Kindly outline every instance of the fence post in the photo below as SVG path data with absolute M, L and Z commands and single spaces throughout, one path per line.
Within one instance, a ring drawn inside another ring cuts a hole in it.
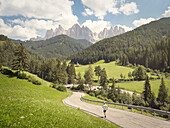
M 154 112 L 154 117 L 155 115 L 155 110 Z
M 122 105 L 122 109 L 123 111 L 123 107 Z
M 168 115 L 168 120 L 170 120 L 170 115 Z
M 115 107 L 116 109 L 116 104 Z
M 141 114 L 143 114 L 143 109 L 141 109 Z
M 131 110 L 133 113 L 133 108 L 131 106 Z

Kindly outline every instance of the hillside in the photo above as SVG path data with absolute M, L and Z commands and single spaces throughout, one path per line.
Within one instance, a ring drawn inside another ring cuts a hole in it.
M 135 91 L 135 89 L 138 93 L 142 93 L 144 90 L 144 83 L 146 82 L 142 81 L 137 81 L 133 82 L 120 83 L 116 83 L 116 87 L 120 86 L 118 87 L 123 88 L 126 90 Z M 161 82 L 161 80 L 156 80 L 154 81 L 150 81 L 151 87 L 152 92 L 154 92 L 157 98 L 159 90 L 159 89 Z M 164 82 L 165 80 L 165 85 L 168 89 L 168 95 L 170 95 L 170 79 L 165 79 Z
M 104 60 L 100 60 L 102 61 L 99 61 L 93 64 L 91 64 L 91 66 L 93 69 L 94 71 L 95 67 L 95 66 L 99 66 L 103 69 L 104 67 L 106 70 L 108 79 L 115 77 L 113 78 L 118 79 L 120 79 L 120 74 L 122 73 L 124 77 L 125 75 L 127 79 L 128 77 L 128 73 L 133 71 L 134 69 L 128 67 L 116 65 L 115 62 L 115 61 L 108 63 L 104 63 Z M 75 68 L 76 70 L 76 74 L 78 74 L 80 72 L 83 77 L 85 72 L 88 68 L 90 66 L 88 65 L 80 65 L 80 66 Z M 96 81 L 97 80 L 97 76 L 95 76 Z
M 24 43 L 25 47 L 35 51 L 36 52 L 41 55 L 47 58 L 55 58 L 62 59 L 81 51 L 83 49 L 84 49 L 89 46 L 93 44 L 91 43 L 86 40 L 77 40 L 69 37 L 65 35 L 59 35 L 46 40 L 40 41 L 28 41 Z
M 78 109 L 75 109 L 67 106 L 62 103 L 62 99 L 63 99 L 70 95 L 70 93 L 68 92 L 62 92 L 55 90 L 55 89 L 43 86 L 36 86 L 26 80 L 21 80 L 14 77 L 10 78 L 8 76 L 0 74 L 0 114 L 0 127 L 68 127 L 72 128 L 79 127 L 101 127 L 105 128 L 118 127 L 114 125 L 96 117 L 90 115 Z
M 164 18 L 159 20 L 158 20 L 142 26 L 137 28 L 134 30 L 115 37 L 109 38 L 102 40 L 82 51 L 71 57 L 72 62 L 76 63 L 78 62 L 81 64 L 85 64 L 94 63 L 98 61 L 104 59 L 106 63 L 107 62 L 113 61 L 119 58 L 121 64 L 126 66 L 129 62 L 133 64 L 141 64 L 154 69 L 167 70 L 170 65 L 170 38 L 166 38 L 170 36 L 170 18 Z

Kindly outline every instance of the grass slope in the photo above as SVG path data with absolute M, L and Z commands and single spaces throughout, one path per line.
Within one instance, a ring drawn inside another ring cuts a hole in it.
M 112 78 L 114 77 L 116 79 L 120 78 L 120 75 L 121 73 L 126 76 L 126 78 L 128 77 L 128 73 L 133 71 L 134 69 L 128 67 L 120 66 L 117 65 L 116 66 L 115 61 L 108 63 L 104 63 L 104 60 L 100 60 L 102 61 L 99 61 L 93 64 L 91 64 L 92 68 L 95 69 L 95 65 L 96 66 L 100 65 L 102 69 L 105 68 L 107 73 L 108 78 Z M 76 72 L 78 75 L 79 71 L 83 77 L 85 72 L 88 68 L 90 66 L 88 65 L 81 65 L 78 67 L 76 67 Z M 96 75 L 95 78 L 96 79 L 97 79 Z
M 8 76 L 0 74 L 0 127 L 42 127 L 40 128 L 47 127 L 101 127 L 107 127 L 105 128 L 114 127 L 118 127 L 98 118 L 90 115 L 78 109 L 74 109 L 65 105 L 62 103 L 62 99 L 63 99 L 70 95 L 70 93 L 68 93 L 60 92 L 54 89 L 44 86 L 36 86 L 24 80 L 17 79 L 16 77 L 8 78 Z
M 135 82 L 120 83 L 116 83 L 116 87 L 118 87 L 118 86 L 127 90 L 134 91 L 135 89 L 138 93 L 142 93 L 144 89 L 144 86 L 145 82 L 143 81 L 138 81 L 140 82 L 135 81 Z M 158 93 L 161 82 L 161 80 L 158 80 L 154 81 L 150 81 L 151 87 L 151 91 L 155 93 L 156 96 L 158 96 Z M 168 89 L 168 95 L 170 95 L 170 79 L 166 79 L 164 80 L 165 84 L 165 85 Z

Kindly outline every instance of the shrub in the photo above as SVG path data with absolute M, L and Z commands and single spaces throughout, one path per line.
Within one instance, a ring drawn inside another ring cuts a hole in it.
M 33 78 L 32 83 L 36 85 L 41 85 L 41 82 L 35 79 L 34 80 Z
M 71 90 L 77 90 L 77 86 L 73 86 L 72 85 Z
M 102 100 L 105 99 L 100 95 L 99 95 L 96 97 Z
M 2 69 L 2 64 L 0 62 L 0 72 Z
M 58 87 L 58 85 L 56 84 L 52 84 L 51 87 L 57 89 Z
M 88 94 L 91 96 L 95 96 L 95 93 L 91 92 Z
M 7 75 L 14 75 L 14 74 L 11 70 L 4 68 L 6 69 L 2 69 L 1 73 L 2 71 L 2 74 Z
M 17 78 L 22 79 L 28 79 L 27 75 L 24 73 L 19 73 L 17 77 Z
M 35 78 L 29 75 L 28 78 L 28 82 L 33 82 L 31 81 Z
M 82 90 L 82 92 L 85 88 L 83 84 L 80 84 L 77 88 L 78 90 Z
M 63 92 L 65 92 L 67 91 L 67 88 L 63 85 L 60 86 L 56 89 Z

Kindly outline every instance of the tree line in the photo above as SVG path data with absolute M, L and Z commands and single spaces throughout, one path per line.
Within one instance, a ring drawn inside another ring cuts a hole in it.
M 114 60 L 119 60 L 121 66 L 122 65 L 127 65 L 130 63 L 134 65 L 134 64 L 138 64 L 143 65 L 152 69 L 158 69 L 162 71 L 169 71 L 170 63 L 170 31 L 170 18 L 164 18 L 146 25 L 144 25 L 134 30 L 115 37 L 110 38 L 102 40 L 98 42 L 84 50 L 76 54 L 71 57 L 72 62 L 76 63 L 78 62 L 81 64 L 85 64 L 94 63 L 100 60 L 105 60 L 105 62 L 116 61 Z

